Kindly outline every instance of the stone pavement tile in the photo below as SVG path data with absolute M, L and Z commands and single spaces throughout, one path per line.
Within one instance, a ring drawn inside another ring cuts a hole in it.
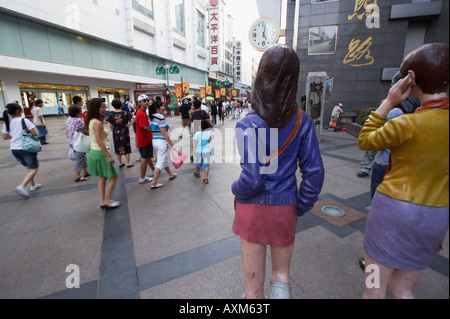
M 326 177 L 322 189 L 322 193 L 329 193 L 333 195 L 342 199 L 347 199 L 355 196 L 364 194 L 370 191 L 370 179 L 366 179 L 359 183 L 353 182 L 346 183 L 346 177 L 343 177 L 342 174 L 336 174 L 336 170 L 329 170 L 325 172 Z M 343 183 L 345 183 L 345 187 L 343 187 Z M 343 166 L 339 168 L 344 168 Z
M 339 169 L 339 167 L 350 164 L 346 161 L 341 159 L 334 158 L 331 156 L 326 155 L 322 155 L 322 159 L 324 167 L 326 172 L 329 170 L 335 169 Z
M 146 208 L 137 202 L 129 203 L 132 229 L 136 258 L 136 262 L 138 266 L 213 242 L 219 240 L 232 236 L 231 229 L 231 221 L 209 197 L 205 196 L 198 197 L 198 194 L 193 194 L 193 196 L 180 201 L 175 199 L 167 200 L 165 204 L 154 207 L 150 209 Z
M 1 234 L 0 237 L 13 235 L 41 230 L 49 228 L 56 228 L 60 226 L 70 224 L 76 227 L 79 223 L 84 224 L 98 221 L 102 216 L 101 211 L 91 194 L 91 190 L 75 192 L 77 194 L 61 194 L 50 196 L 45 193 L 53 191 L 46 191 L 44 187 L 33 193 L 34 198 L 31 197 L 27 200 L 20 199 L 12 204 L 14 206 L 19 203 L 15 210 L 4 223 L 0 225 Z
M 313 213 L 319 217 L 338 227 L 341 227 L 362 218 L 366 216 L 366 214 L 360 212 L 339 202 L 329 198 L 317 201 L 311 211 Z M 326 215 L 322 210 L 325 206 L 331 206 L 339 208 L 346 214 L 339 217 Z
M 429 268 L 423 270 L 419 278 L 415 284 L 413 288 L 413 294 L 416 299 L 449 299 L 449 281 L 447 277 Z
M 355 232 L 344 238 L 338 237 L 321 226 L 317 226 L 297 234 L 294 249 L 291 267 L 291 280 L 302 289 L 309 298 L 314 299 L 360 299 L 364 292 L 364 274 L 359 267 L 358 260 L 363 252 L 362 248 L 363 234 Z
M 13 235 L 1 236 L 0 245 L 0 292 L 0 298 L 36 298 L 48 295 L 66 289 L 66 279 L 70 274 L 65 272 L 67 266 L 73 264 L 78 265 L 80 270 L 80 283 L 84 283 L 98 279 L 100 261 L 103 219 L 100 215 L 77 223 L 67 223 L 41 229 L 24 232 Z
M 209 198 L 220 208 L 233 222 L 235 214 L 234 205 L 234 198 L 235 196 L 230 192 L 221 191 L 213 193 L 208 193 Z
M 167 282 L 140 292 L 141 299 L 241 299 L 245 293 L 245 285 L 242 267 L 241 257 L 237 256 L 220 263 L 201 270 Z M 266 284 L 266 290 L 269 289 Z M 268 271 L 265 275 L 268 276 Z
M 365 153 L 366 152 L 361 150 L 357 147 L 355 147 L 357 142 L 356 138 L 353 146 L 337 149 L 339 150 L 332 150 L 326 151 L 326 155 L 334 156 L 339 159 L 341 156 L 346 159 L 349 160 L 358 165 L 360 164 L 362 160 Z

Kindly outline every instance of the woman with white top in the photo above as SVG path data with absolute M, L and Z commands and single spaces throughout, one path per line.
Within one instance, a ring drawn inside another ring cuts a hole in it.
M 88 162 L 89 172 L 91 175 L 99 177 L 98 188 L 101 202 L 100 207 L 103 208 L 115 208 L 120 206 L 120 202 L 111 199 L 118 177 L 118 172 L 114 164 L 115 160 L 107 148 L 108 142 L 108 132 L 104 126 L 107 106 L 103 99 L 95 98 L 88 102 L 88 113 L 85 122 L 83 132 L 89 135 L 91 140 L 90 150 L 88 154 Z
M 5 140 L 10 140 L 10 148 L 13 155 L 20 164 L 24 166 L 26 170 L 26 174 L 22 182 L 15 190 L 18 193 L 25 198 L 29 198 L 29 193 L 26 189 L 27 185 L 30 184 L 30 193 L 42 187 L 42 185 L 35 183 L 34 179 L 38 171 L 39 165 L 37 155 L 38 154 L 22 150 L 22 133 L 23 129 L 22 124 L 22 108 L 17 103 L 11 103 L 6 106 L 6 109 L 3 114 L 3 118 L 5 123 L 2 130 L 3 138 Z M 24 119 L 26 128 L 30 131 L 33 136 L 38 136 L 38 131 L 35 125 L 27 119 Z
M 172 173 L 169 167 L 169 150 L 174 147 L 174 145 L 171 140 L 168 134 L 169 126 L 164 118 L 164 106 L 162 102 L 156 101 L 154 104 L 155 107 L 150 110 L 151 122 L 151 126 L 153 137 L 153 147 L 156 153 L 157 158 L 157 162 L 155 166 L 154 175 L 153 180 L 151 185 L 151 189 L 155 189 L 163 187 L 163 184 L 158 183 L 158 179 L 161 171 L 164 169 L 169 175 L 169 180 L 173 180 L 177 177 L 177 173 Z

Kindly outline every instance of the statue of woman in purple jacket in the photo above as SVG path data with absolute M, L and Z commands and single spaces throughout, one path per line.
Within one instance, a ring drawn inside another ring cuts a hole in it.
M 318 198 L 324 181 L 324 168 L 313 123 L 309 115 L 299 109 L 296 102 L 300 63 L 294 50 L 284 45 L 274 45 L 267 49 L 261 59 L 253 92 L 252 105 L 253 111 L 236 125 L 236 137 L 241 158 L 242 171 L 238 180 L 233 183 L 232 191 L 236 198 L 236 211 L 233 226 L 233 232 L 241 237 L 241 248 L 246 290 L 245 297 L 249 299 L 265 298 L 264 289 L 266 253 L 266 246 L 270 244 L 272 265 L 271 299 L 287 299 L 291 298 L 290 273 L 290 265 L 294 247 L 295 235 L 298 218 L 310 210 Z M 296 176 L 297 164 L 300 169 L 302 181 L 299 187 Z

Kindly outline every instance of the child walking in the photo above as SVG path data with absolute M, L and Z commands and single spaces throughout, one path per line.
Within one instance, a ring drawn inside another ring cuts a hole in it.
M 200 170 L 201 168 L 205 169 L 205 173 L 203 181 L 205 184 L 209 184 L 208 176 L 209 172 L 210 160 L 210 147 L 209 145 L 211 141 L 211 134 L 206 130 L 208 127 L 208 122 L 205 120 L 201 120 L 201 131 L 198 131 L 194 136 L 193 146 L 192 153 L 195 153 L 196 157 L 196 169 L 194 173 L 194 177 L 200 178 Z

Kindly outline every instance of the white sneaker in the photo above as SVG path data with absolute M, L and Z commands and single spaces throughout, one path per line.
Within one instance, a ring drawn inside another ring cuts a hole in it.
M 22 196 L 26 198 L 30 197 L 29 196 L 29 194 L 25 188 L 21 186 L 20 186 L 16 188 L 15 191 Z
M 30 186 L 30 192 L 33 192 L 41 188 L 42 186 L 41 184 L 37 184 L 34 186 Z
M 141 179 L 139 179 L 139 184 L 143 184 L 148 183 L 153 181 L 153 178 L 150 178 L 146 176 L 144 179 L 139 178 Z

